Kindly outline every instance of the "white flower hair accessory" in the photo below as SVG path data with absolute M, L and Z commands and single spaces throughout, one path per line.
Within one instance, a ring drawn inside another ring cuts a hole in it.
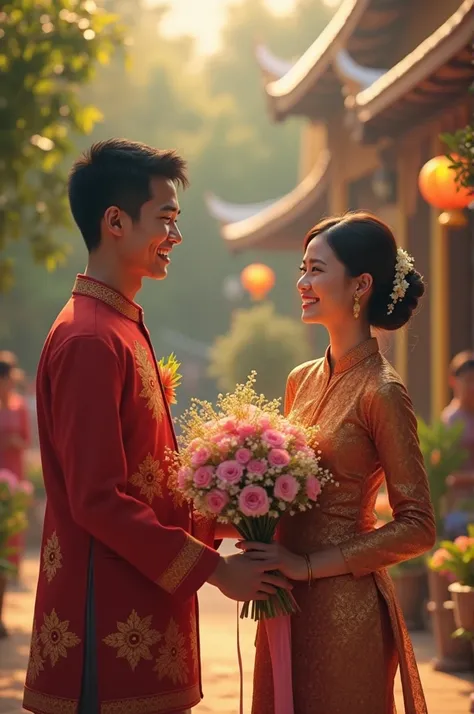
M 387 314 L 390 315 L 394 310 L 396 303 L 403 299 L 409 286 L 406 277 L 414 268 L 414 258 L 407 253 L 404 249 L 398 247 L 395 269 L 395 276 L 393 286 L 393 291 L 390 296 L 391 299 L 387 309 Z

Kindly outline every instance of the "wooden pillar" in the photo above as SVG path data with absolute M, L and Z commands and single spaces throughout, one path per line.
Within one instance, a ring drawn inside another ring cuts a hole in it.
M 328 147 L 327 131 L 326 126 L 321 123 L 313 122 L 305 125 L 301 131 L 299 166 L 299 180 L 302 181 L 314 168 L 322 151 L 326 151 Z
M 347 155 L 346 155 L 344 143 L 347 142 L 347 129 L 344 125 L 343 116 L 337 115 L 333 117 L 328 125 L 328 141 L 331 154 L 330 180 L 329 199 L 329 209 L 331 214 L 335 215 L 343 213 L 348 210 L 348 187 L 346 181 L 343 163 Z
M 397 203 L 398 223 L 394 227 L 397 231 L 396 236 L 398 244 L 401 248 L 408 249 L 408 219 L 410 207 L 409 200 L 407 193 L 410 186 L 409 175 L 413 163 L 408 155 L 409 147 L 406 143 L 400 146 L 400 150 L 397 156 L 396 166 L 397 178 Z M 394 359 L 396 369 L 404 383 L 408 384 L 408 328 L 404 327 L 396 332 L 395 338 Z
M 448 371 L 450 354 L 449 325 L 449 257 L 448 230 L 438 222 L 439 210 L 432 208 L 431 213 L 431 332 L 431 353 L 432 357 L 431 390 L 432 395 L 431 404 L 432 419 L 438 419 L 442 410 L 448 402 L 449 389 L 448 384 Z M 438 136 L 433 138 L 432 155 L 435 156 L 439 154 L 442 148 Z

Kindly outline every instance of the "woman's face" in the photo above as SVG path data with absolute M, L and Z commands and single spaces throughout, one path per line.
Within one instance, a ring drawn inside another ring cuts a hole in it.
M 13 390 L 13 379 L 9 376 L 0 377 L 0 398 L 5 398 L 9 396 Z
M 301 296 L 302 302 L 302 321 L 309 324 L 314 323 L 322 324 L 329 329 L 333 325 L 354 320 L 353 312 L 354 296 L 358 287 L 358 279 L 349 277 L 344 266 L 330 247 L 323 232 L 312 239 L 307 248 L 301 266 L 301 276 L 297 284 L 297 288 Z

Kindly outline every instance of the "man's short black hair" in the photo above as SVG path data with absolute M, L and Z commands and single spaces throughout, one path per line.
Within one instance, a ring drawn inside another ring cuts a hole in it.
M 139 142 L 115 138 L 93 144 L 74 164 L 70 172 L 68 184 L 69 200 L 72 214 L 77 225 L 82 234 L 89 252 L 94 251 L 100 244 L 100 225 L 106 209 L 114 205 L 125 211 L 134 221 L 139 219 L 141 206 L 151 198 L 150 189 L 150 179 L 155 178 L 168 179 L 185 188 L 188 184 L 186 161 L 173 150 L 160 150 Z

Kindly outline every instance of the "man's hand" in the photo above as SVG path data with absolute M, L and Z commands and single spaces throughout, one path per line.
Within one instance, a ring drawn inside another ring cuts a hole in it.
M 224 595 L 231 599 L 242 602 L 254 600 L 268 600 L 269 596 L 275 593 L 277 586 L 291 591 L 292 587 L 283 576 L 275 575 L 265 572 L 269 565 L 260 561 L 253 561 L 242 553 L 230 556 L 222 557 L 216 569 L 207 582 L 219 588 Z

